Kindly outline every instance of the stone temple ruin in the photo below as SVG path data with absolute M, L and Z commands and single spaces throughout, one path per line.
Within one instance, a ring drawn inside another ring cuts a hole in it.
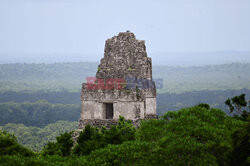
M 136 39 L 134 34 L 128 31 L 126 32 L 122 32 L 106 41 L 105 48 L 104 58 L 102 58 L 96 74 L 95 81 L 93 78 L 92 83 L 87 82 L 82 84 L 82 91 L 81 98 L 82 104 L 81 117 L 79 121 L 79 129 L 83 129 L 85 125 L 89 124 L 98 127 L 105 126 L 108 128 L 112 125 L 116 125 L 120 116 L 122 116 L 126 119 L 132 120 L 133 124 L 138 125 L 141 119 L 148 119 L 157 118 L 156 111 L 156 91 L 155 84 L 152 80 L 152 63 L 151 58 L 147 57 L 145 41 Z

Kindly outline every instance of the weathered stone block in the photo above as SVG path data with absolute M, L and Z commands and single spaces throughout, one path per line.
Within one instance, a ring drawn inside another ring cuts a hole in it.
M 82 104 L 81 118 L 79 122 L 79 129 L 83 128 L 87 124 L 98 127 L 103 126 L 109 127 L 111 125 L 116 125 L 120 115 L 121 116 L 134 121 L 135 125 L 139 125 L 140 119 L 157 118 L 156 111 L 156 91 L 155 84 L 152 80 L 152 63 L 151 58 L 147 57 L 145 41 L 137 40 L 134 34 L 130 32 L 122 32 L 106 41 L 105 46 L 104 56 L 101 60 L 96 75 L 96 79 L 103 79 L 104 83 L 110 79 L 120 79 L 124 81 L 121 85 L 122 89 L 110 88 L 112 89 L 90 89 L 88 84 L 82 84 L 82 92 L 81 96 Z M 133 78 L 135 81 L 134 88 L 128 88 L 127 78 Z M 144 86 L 143 80 L 147 80 L 150 81 L 151 86 Z M 97 81 L 93 85 L 99 85 Z

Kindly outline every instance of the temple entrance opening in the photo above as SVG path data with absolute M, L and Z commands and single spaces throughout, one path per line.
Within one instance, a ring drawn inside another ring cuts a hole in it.
M 114 110 L 113 107 L 113 103 L 105 103 L 106 113 L 106 119 L 113 119 Z

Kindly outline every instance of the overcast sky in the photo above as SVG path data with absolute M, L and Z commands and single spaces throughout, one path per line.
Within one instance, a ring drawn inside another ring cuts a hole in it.
M 178 52 L 201 51 L 222 51 L 226 50 L 245 51 L 250 51 L 250 0 L 0 0 L 0 53 L 99 53 L 103 53 L 105 40 L 123 31 L 129 30 L 135 33 L 138 39 L 146 40 L 147 52 Z

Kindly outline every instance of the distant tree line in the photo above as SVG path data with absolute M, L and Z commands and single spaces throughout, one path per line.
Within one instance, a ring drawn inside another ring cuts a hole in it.
M 44 91 L 40 90 L 42 91 L 23 91 L 19 92 L 11 91 L 0 92 L 0 103 L 11 102 L 21 103 L 26 102 L 35 102 L 39 100 L 45 100 L 49 102 L 50 103 L 72 104 L 79 104 L 81 103 L 80 96 L 80 90 L 79 92 L 59 91 Z
M 240 94 L 245 93 L 247 99 L 249 100 L 250 96 L 250 90 L 246 89 L 239 90 L 216 90 L 212 91 L 208 90 L 200 91 L 187 92 L 178 94 L 170 93 L 157 94 L 157 114 L 162 115 L 167 111 L 171 111 L 178 110 L 184 107 L 190 107 L 190 106 L 205 102 L 211 105 L 212 107 L 219 108 L 229 113 L 227 107 L 224 103 L 227 98 L 235 96 Z M 57 103 L 66 104 L 75 104 L 80 105 L 81 101 L 80 100 L 80 92 L 58 91 L 59 92 L 53 91 L 28 91 L 19 92 L 7 91 L 5 92 L 0 92 L 0 111 L 2 110 L 2 105 L 5 105 L 5 108 L 12 104 L 1 104 L 7 102 L 14 102 L 18 105 L 17 103 L 30 102 L 35 102 L 38 100 L 46 100 L 50 103 L 57 104 Z M 71 114 L 75 114 L 74 117 L 80 114 L 74 111 L 70 111 Z M 72 121 L 72 119 L 63 118 L 59 120 L 65 120 Z M 6 113 L 2 111 L 3 115 Z M 4 123 L 0 123 L 1 126 Z M 56 106 L 52 108 L 57 108 Z M 15 119 L 14 117 L 11 119 Z M 15 122 L 10 122 L 13 123 Z
M 202 103 L 207 103 L 211 106 L 215 108 L 218 108 L 224 111 L 229 114 L 230 112 L 225 102 L 227 99 L 241 94 L 244 93 L 246 98 L 246 101 L 250 100 L 250 90 L 246 89 L 241 89 L 243 90 L 221 90 L 207 91 L 209 90 L 199 91 L 187 92 L 179 94 L 173 94 L 169 93 L 159 94 L 157 96 L 157 112 L 159 115 L 163 115 L 166 111 L 170 111 L 178 110 L 184 107 L 188 107 Z M 238 112 L 233 112 L 233 114 L 238 114 Z
M 2 126 L 8 123 L 14 123 L 18 124 L 19 123 L 23 124 L 27 126 L 31 126 L 42 127 L 48 125 L 48 124 L 57 122 L 59 120 L 73 121 L 77 121 L 80 117 L 80 104 L 51 104 L 44 100 L 39 100 L 39 101 L 32 103 L 15 103 L 11 102 L 7 103 L 0 103 L 0 125 Z
M 82 82 L 86 81 L 86 77 L 94 77 L 98 69 L 98 63 L 84 62 L 80 62 L 78 63 L 66 63 L 44 64 L 0 64 L 0 92 L 10 91 L 14 91 L 18 92 L 26 90 L 33 91 L 45 90 L 56 91 L 69 90 L 67 91 L 80 92 Z M 153 78 L 157 79 L 158 78 L 163 79 L 163 88 L 158 91 L 158 93 L 162 93 L 166 92 L 173 93 L 179 93 L 204 90 L 216 90 L 239 89 L 245 88 L 250 89 L 250 78 L 248 74 L 250 70 L 250 64 L 233 63 L 231 64 L 207 66 L 193 67 L 181 67 L 159 66 L 153 66 Z

